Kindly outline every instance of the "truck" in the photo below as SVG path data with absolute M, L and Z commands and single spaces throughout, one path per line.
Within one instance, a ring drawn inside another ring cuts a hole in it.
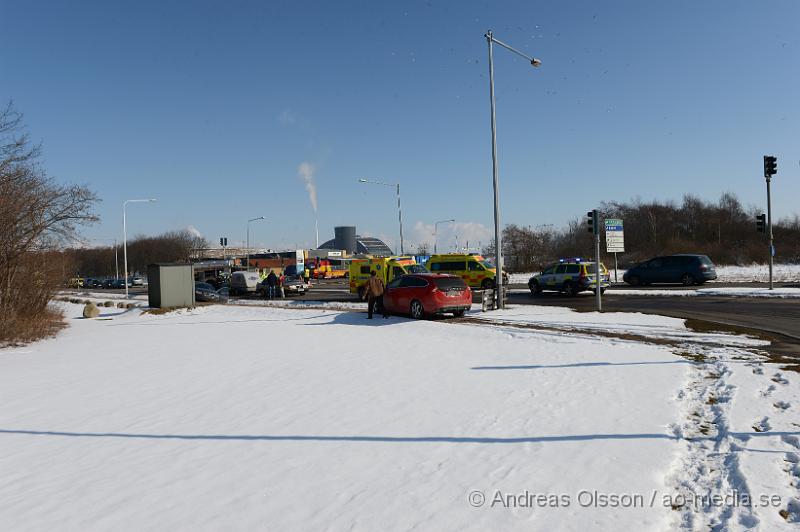
M 350 265 L 349 276 L 349 283 L 350 293 L 357 294 L 362 301 L 365 296 L 365 288 L 371 273 L 375 272 L 377 277 L 382 280 L 385 285 L 397 277 L 412 273 L 427 273 L 427 269 L 417 263 L 412 257 L 404 256 L 396 256 L 394 257 L 379 257 L 353 260 Z

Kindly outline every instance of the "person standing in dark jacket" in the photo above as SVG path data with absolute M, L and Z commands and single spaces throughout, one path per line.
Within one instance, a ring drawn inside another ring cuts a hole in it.
M 274 271 L 270 271 L 270 272 L 266 279 L 267 283 L 267 295 L 268 299 L 274 299 L 277 285 L 278 285 L 278 279 Z

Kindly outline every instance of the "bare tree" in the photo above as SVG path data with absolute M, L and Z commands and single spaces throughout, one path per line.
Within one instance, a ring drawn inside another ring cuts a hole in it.
M 52 252 L 63 243 L 76 237 L 78 226 L 96 221 L 92 208 L 97 199 L 93 193 L 84 186 L 57 184 L 37 163 L 41 146 L 32 145 L 22 125 L 22 115 L 9 103 L 0 113 L 0 342 L 14 341 L 24 329 L 36 337 L 35 326 L 47 313 L 47 304 L 56 288 L 62 281 L 52 267 L 54 262 Z

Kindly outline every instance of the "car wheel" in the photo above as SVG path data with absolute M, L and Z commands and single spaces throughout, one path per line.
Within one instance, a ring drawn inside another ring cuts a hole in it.
M 681 278 L 681 283 L 685 286 L 690 286 L 694 284 L 695 284 L 695 280 L 693 276 L 689 273 L 685 273 Z
M 638 276 L 634 275 L 629 277 L 628 283 L 632 286 L 639 286 L 642 284 L 640 279 Z
M 538 282 L 532 279 L 529 283 L 529 288 L 532 296 L 537 296 L 541 294 L 542 293 L 542 289 Z
M 416 319 L 420 319 L 424 318 L 424 310 L 423 306 L 421 302 L 417 300 L 413 300 L 410 305 L 410 313 L 412 318 Z
M 454 317 L 459 318 L 463 317 L 465 314 L 465 310 L 461 309 L 453 312 Z
M 565 281 L 562 286 L 562 290 L 563 294 L 569 296 L 573 296 L 577 295 L 577 291 L 573 285 L 570 281 Z
M 481 288 L 485 290 L 489 290 L 494 288 L 494 282 L 490 279 L 484 279 L 481 283 Z

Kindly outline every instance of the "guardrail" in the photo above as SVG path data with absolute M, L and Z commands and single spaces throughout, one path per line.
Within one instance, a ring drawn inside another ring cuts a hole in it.
M 480 293 L 481 301 L 481 309 L 483 313 L 490 310 L 495 310 L 496 303 L 495 298 L 496 289 L 488 289 L 484 290 L 474 290 L 474 292 Z M 502 294 L 504 307 L 507 303 L 508 299 L 508 287 L 504 284 Z

